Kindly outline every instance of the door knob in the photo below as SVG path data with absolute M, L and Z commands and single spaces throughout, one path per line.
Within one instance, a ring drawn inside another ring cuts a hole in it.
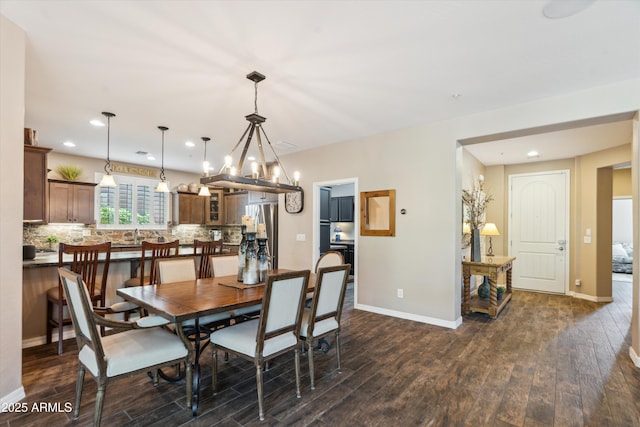
M 564 247 L 562 246 L 556 249 L 559 249 L 557 250 L 564 251 Z

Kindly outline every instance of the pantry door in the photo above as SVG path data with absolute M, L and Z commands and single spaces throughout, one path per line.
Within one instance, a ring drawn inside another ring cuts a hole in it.
M 513 264 L 513 287 L 527 290 L 563 294 L 568 291 L 568 269 L 569 193 L 569 170 L 529 174 L 513 175 L 509 176 L 509 236 L 510 240 L 509 253 L 517 258 Z

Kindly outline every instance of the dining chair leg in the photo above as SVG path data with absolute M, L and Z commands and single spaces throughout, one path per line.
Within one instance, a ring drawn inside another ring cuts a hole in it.
M 296 382 L 296 392 L 297 398 L 301 398 L 300 383 L 300 366 L 299 353 L 299 349 L 297 345 L 294 350 L 295 356 L 295 360 Z
M 47 301 L 47 313 L 46 334 L 46 344 L 52 344 L 53 327 L 51 321 L 52 323 L 52 319 L 53 307 L 51 301 Z
M 313 352 L 314 354 L 313 347 L 313 338 L 308 336 L 306 341 L 305 341 L 307 348 L 308 361 L 310 377 L 310 386 L 311 390 L 315 390 L 314 379 L 314 367 Z
M 217 361 L 218 357 L 217 356 L 217 349 L 214 347 L 212 350 L 212 379 L 213 395 L 217 394 L 218 388 Z
M 338 331 L 336 331 L 335 335 L 336 349 L 337 363 L 337 367 L 338 373 L 342 373 L 341 366 L 341 352 L 340 335 Z
M 62 304 L 58 304 L 58 322 L 57 326 L 58 330 L 58 355 L 61 355 L 63 352 L 63 339 L 64 325 L 63 310 L 63 306 Z
M 264 421 L 263 395 L 263 368 L 262 363 L 256 363 L 256 379 L 258 396 L 259 412 L 259 417 L 261 421 Z
M 83 387 L 85 372 L 85 368 L 81 365 L 79 369 L 77 377 L 75 401 L 73 415 L 73 420 L 77 420 L 79 416 L 79 412 L 81 403 L 81 399 Z
M 106 389 L 106 380 L 100 380 L 98 386 L 98 390 L 96 396 L 96 404 L 94 419 L 94 426 L 99 427 L 101 422 L 101 416 L 103 408 L 104 398 L 105 393 Z

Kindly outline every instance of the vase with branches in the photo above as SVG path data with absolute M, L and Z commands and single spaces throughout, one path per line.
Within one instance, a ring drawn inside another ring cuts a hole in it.
M 480 261 L 480 230 L 483 226 L 485 221 L 485 216 L 488 203 L 493 200 L 493 196 L 486 193 L 484 186 L 484 179 L 481 175 L 470 190 L 462 189 L 462 200 L 464 208 L 464 212 L 465 222 L 469 225 L 471 237 L 471 261 Z

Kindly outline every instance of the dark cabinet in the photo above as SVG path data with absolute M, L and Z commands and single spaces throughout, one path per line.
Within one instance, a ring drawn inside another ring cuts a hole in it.
M 205 205 L 208 200 L 208 198 L 192 193 L 182 192 L 177 192 L 173 194 L 173 205 L 172 220 L 175 225 L 184 224 L 192 224 L 205 225 Z
M 55 180 L 49 180 L 49 223 L 70 223 L 91 224 L 95 223 L 94 212 L 94 189 L 97 184 L 91 183 L 83 183 Z
M 330 188 L 322 187 L 320 189 L 320 205 L 319 214 L 321 222 L 328 222 L 331 220 L 330 217 Z
M 23 221 L 31 221 L 46 222 L 48 215 L 48 192 L 47 175 L 48 171 L 47 154 L 52 149 L 43 147 L 24 145 L 24 180 Z
M 354 222 L 354 196 L 345 196 L 343 197 L 337 197 L 331 198 L 330 203 L 330 221 L 335 222 Z

